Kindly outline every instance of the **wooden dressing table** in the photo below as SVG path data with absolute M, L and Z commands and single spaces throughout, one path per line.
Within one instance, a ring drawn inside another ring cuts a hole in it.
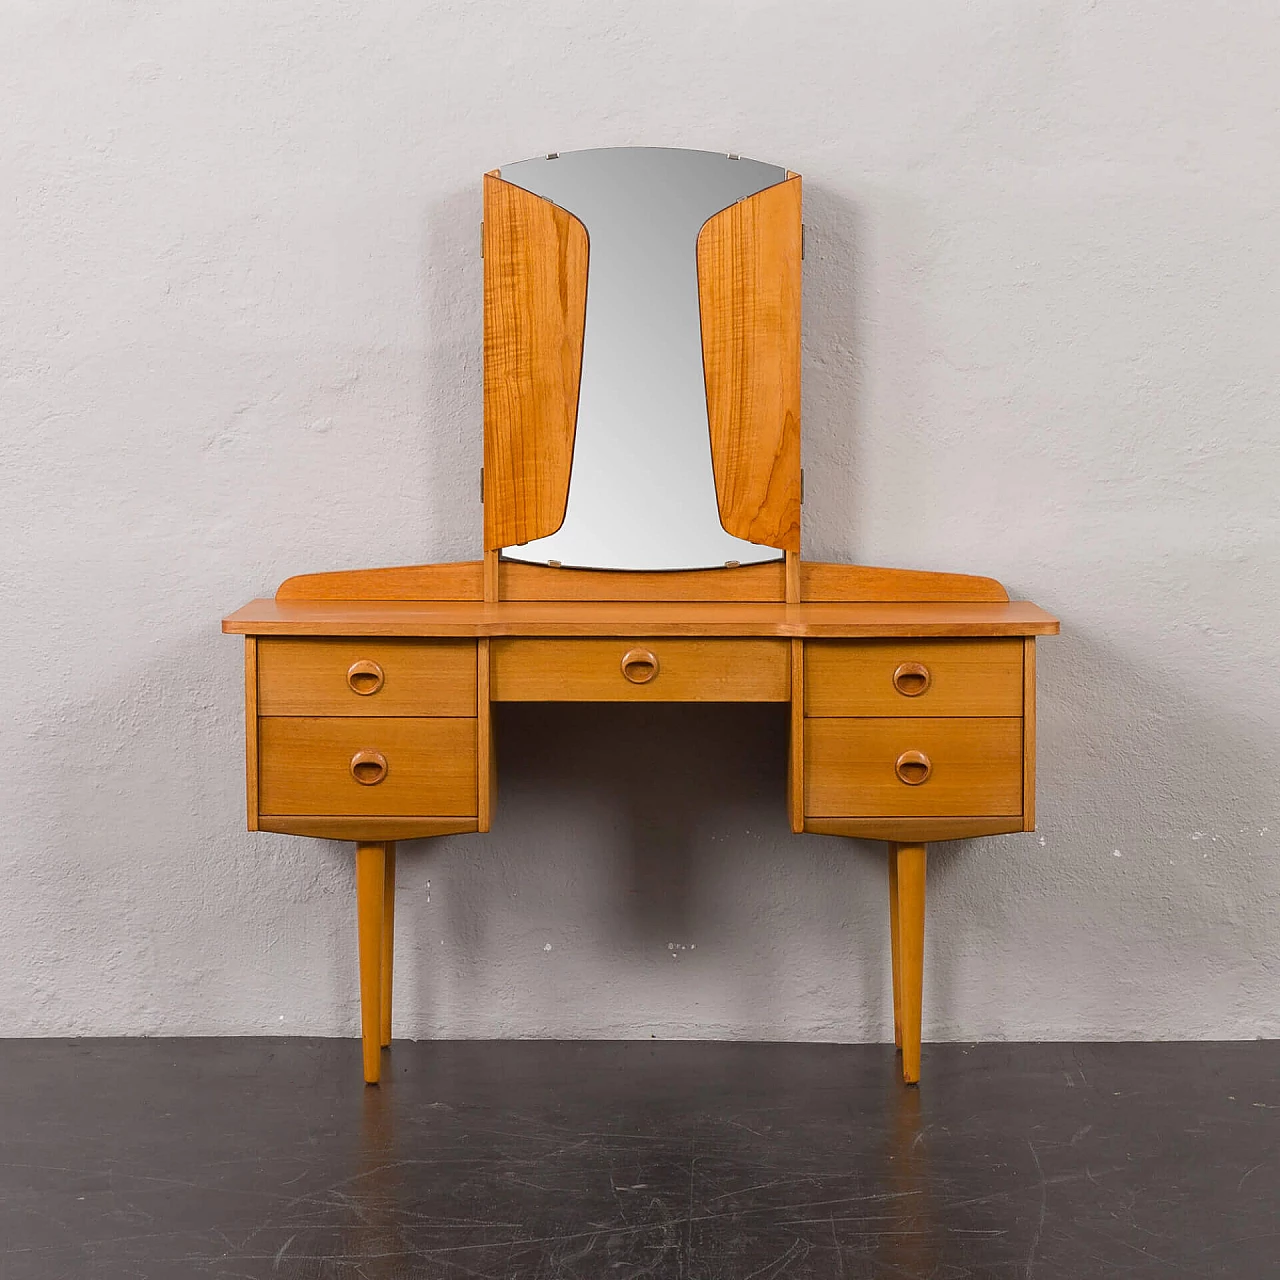
M 919 1080 L 926 843 L 1034 829 L 1036 636 L 1057 633 L 1058 621 L 988 578 L 808 562 L 800 558 L 799 380 L 800 180 L 789 173 L 715 211 L 696 231 L 697 317 L 718 531 L 774 558 L 713 568 L 567 568 L 528 549 L 575 526 L 570 498 L 580 406 L 594 405 L 583 386 L 589 236 L 573 213 L 494 172 L 485 179 L 485 555 L 482 561 L 307 575 L 286 580 L 272 600 L 255 600 L 224 620 L 223 631 L 245 635 L 248 828 L 355 842 L 365 1079 L 379 1081 L 381 1048 L 390 1043 L 396 841 L 490 830 L 497 802 L 492 704 L 504 701 L 762 701 L 790 703 L 788 806 L 793 831 L 888 840 L 895 1035 L 907 1084 Z M 708 153 L 668 153 L 640 160 L 683 163 Z

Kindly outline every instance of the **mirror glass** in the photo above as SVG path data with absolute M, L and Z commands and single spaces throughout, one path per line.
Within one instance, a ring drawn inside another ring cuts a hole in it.
M 786 180 L 785 168 L 719 153 L 659 148 L 611 148 L 565 153 L 502 166 L 499 177 L 571 212 L 586 228 L 589 244 L 585 322 L 580 390 L 566 516 L 557 533 L 502 551 L 507 558 L 544 564 L 554 560 L 566 567 L 643 570 L 719 567 L 732 560 L 744 564 L 781 559 L 781 551 L 730 536 L 720 524 L 713 473 L 703 362 L 696 261 L 698 233 L 709 218 L 740 200 Z

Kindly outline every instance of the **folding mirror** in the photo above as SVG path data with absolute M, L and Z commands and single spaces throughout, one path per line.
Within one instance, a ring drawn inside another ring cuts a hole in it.
M 569 567 L 633 570 L 693 569 L 776 560 L 799 547 L 799 417 L 800 179 L 777 166 L 719 153 L 658 148 L 615 148 L 565 153 L 514 163 L 487 175 L 485 186 L 485 453 L 486 547 L 511 559 Z

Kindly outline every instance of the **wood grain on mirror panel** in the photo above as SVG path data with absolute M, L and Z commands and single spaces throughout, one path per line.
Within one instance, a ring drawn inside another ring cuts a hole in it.
M 586 229 L 576 217 L 542 198 L 489 174 L 484 179 L 484 546 L 488 550 L 553 534 L 563 521 L 569 489 L 581 375 L 589 251 Z

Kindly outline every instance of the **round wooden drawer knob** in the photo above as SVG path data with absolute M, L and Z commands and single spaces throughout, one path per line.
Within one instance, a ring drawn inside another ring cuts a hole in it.
M 388 762 L 383 754 L 375 750 L 360 750 L 353 755 L 350 765 L 351 775 L 357 783 L 367 786 L 375 785 L 383 781 L 388 773 Z
M 651 651 L 641 648 L 635 648 L 625 653 L 621 661 L 621 672 L 627 680 L 635 684 L 644 684 L 653 680 L 659 672 L 659 661 Z
M 895 773 L 904 784 L 914 786 L 923 784 L 930 777 L 932 766 L 929 757 L 921 751 L 910 750 L 900 754 L 895 763 Z
M 916 662 L 906 662 L 899 665 L 893 673 L 892 679 L 895 689 L 904 696 L 913 697 L 921 695 L 929 689 L 932 678 L 930 670 L 923 664 Z
M 359 695 L 366 696 L 377 693 L 383 686 L 385 678 L 384 671 L 377 662 L 370 660 L 360 660 L 350 666 L 347 673 L 347 682 L 352 691 Z

